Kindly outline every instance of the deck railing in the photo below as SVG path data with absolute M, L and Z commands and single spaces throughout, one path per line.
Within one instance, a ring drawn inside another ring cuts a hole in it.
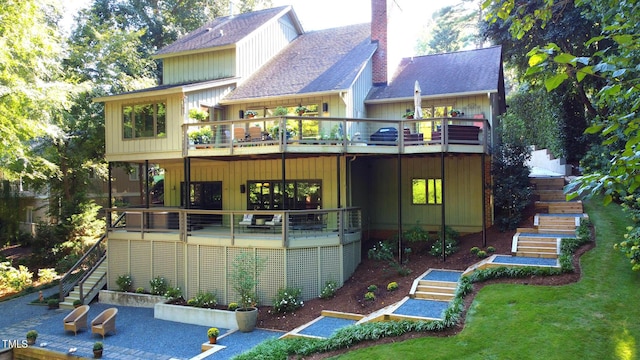
M 244 210 L 233 211 L 166 208 L 158 207 L 156 208 L 113 208 L 108 210 L 121 220 L 109 226 L 108 231 L 125 231 L 139 233 L 142 238 L 149 237 L 154 233 L 174 233 L 181 240 L 187 242 L 192 237 L 205 238 L 228 239 L 232 243 L 239 238 L 266 238 L 278 241 L 282 247 L 288 247 L 294 240 L 313 237 L 336 237 L 342 242 L 346 234 L 354 234 L 362 231 L 361 209 L 354 208 L 299 210 L 258 210 L 254 211 Z
M 257 146 L 273 146 L 276 151 L 284 152 L 289 151 L 317 151 L 319 146 L 333 145 L 333 151 L 346 152 L 368 152 L 363 146 L 390 146 L 397 152 L 404 153 L 410 146 L 438 146 L 445 151 L 448 145 L 470 145 L 481 146 L 483 151 L 489 151 L 491 143 L 489 122 L 485 119 L 450 117 L 445 118 L 411 119 L 394 121 L 375 119 L 365 119 L 285 116 L 277 117 L 205 122 L 184 124 L 184 155 L 189 155 L 190 151 L 204 149 L 217 149 L 212 155 L 218 154 L 225 155 L 243 152 L 239 149 Z M 415 147 L 410 152 L 416 152 Z

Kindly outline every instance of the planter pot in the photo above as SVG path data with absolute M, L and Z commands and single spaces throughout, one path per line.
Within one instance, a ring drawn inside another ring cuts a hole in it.
M 93 350 L 94 358 L 102 358 L 103 350 Z
M 258 314 L 258 309 L 254 307 L 250 308 L 240 308 L 236 310 L 236 320 L 238 325 L 238 329 L 242 332 L 250 332 L 254 330 L 256 326 Z
M 217 337 L 209 337 L 209 343 L 212 344 L 216 344 L 217 342 Z
M 36 341 L 36 339 L 32 338 L 27 338 L 27 344 L 30 345 L 34 345 Z

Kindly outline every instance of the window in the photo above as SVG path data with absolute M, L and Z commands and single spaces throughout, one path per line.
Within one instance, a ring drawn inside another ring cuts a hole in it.
M 129 180 L 132 181 L 138 181 L 139 179 L 139 170 L 138 165 L 135 165 L 131 167 L 129 173 Z
M 449 113 L 449 111 L 454 107 L 451 105 L 448 105 L 444 106 L 440 106 L 424 107 L 423 110 L 423 118 L 431 118 L 435 117 L 438 118 L 443 117 L 447 117 Z
M 163 102 L 158 102 L 160 103 L 128 105 L 123 106 L 123 137 L 126 139 L 141 138 L 166 137 L 166 104 Z
M 287 209 L 295 210 L 312 209 L 317 209 L 322 207 L 321 198 L 321 180 L 296 180 L 286 181 L 284 191 L 282 191 L 282 181 L 278 180 L 272 180 L 270 181 L 249 181 L 247 184 L 247 208 L 259 210 L 276 209 L 284 209 L 283 200 L 283 193 L 285 194 L 284 199 Z
M 421 205 L 430 204 L 428 205 L 442 204 L 442 186 L 441 179 L 433 178 L 429 179 L 412 179 L 412 204 Z

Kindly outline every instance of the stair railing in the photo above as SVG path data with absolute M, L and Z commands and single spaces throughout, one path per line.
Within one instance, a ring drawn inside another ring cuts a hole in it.
M 61 279 L 59 285 L 59 301 L 62 302 L 65 298 L 80 281 L 84 281 L 92 272 L 93 270 L 103 262 L 106 256 L 106 242 L 107 234 L 105 233 L 100 238 L 65 274 Z M 124 213 L 117 219 L 115 224 L 119 223 L 124 217 Z M 81 293 L 81 301 L 85 301 Z

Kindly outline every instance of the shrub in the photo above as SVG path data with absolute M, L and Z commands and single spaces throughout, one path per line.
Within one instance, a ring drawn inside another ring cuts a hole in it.
M 387 290 L 389 291 L 393 291 L 397 290 L 399 286 L 398 286 L 397 282 L 390 282 L 387 286 Z
M 133 283 L 131 276 L 128 274 L 122 274 L 124 275 L 119 275 L 116 280 L 116 285 L 118 286 L 118 290 L 122 292 L 126 292 L 130 291 Z
M 470 253 L 474 255 L 477 255 L 478 253 L 481 249 L 478 247 L 473 247 L 470 249 Z
M 164 277 L 158 276 L 150 280 L 150 293 L 154 295 L 162 295 L 166 293 L 168 287 L 168 283 Z
M 98 341 L 99 342 L 95 342 L 93 346 L 93 350 L 96 351 L 103 350 L 103 343 Z
M 135 291 L 135 292 L 140 294 L 145 293 L 145 289 L 142 287 L 137 287 Z
M 0 288 L 9 287 L 16 291 L 21 291 L 28 286 L 32 285 L 32 279 L 33 273 L 29 272 L 27 267 L 23 265 L 19 265 L 18 269 L 14 268 L 9 261 L 0 263 Z
M 278 290 L 278 293 L 274 299 L 273 303 L 274 309 L 277 313 L 289 313 L 301 308 L 304 304 L 301 299 L 302 289 L 298 288 L 282 288 Z
M 208 292 L 199 292 L 195 297 L 188 300 L 187 304 L 191 306 L 202 308 L 214 308 L 217 304 L 217 297 L 214 293 Z
M 388 242 L 380 241 L 372 247 L 368 252 L 368 258 L 381 261 L 387 261 L 388 265 L 398 273 L 399 275 L 404 276 L 408 275 L 412 271 L 408 268 L 398 263 L 395 258 L 392 249 L 392 245 Z
M 403 233 L 403 239 L 409 242 L 428 242 L 430 239 L 429 232 L 425 230 L 417 224 L 415 226 L 408 230 Z
M 451 239 L 446 239 L 445 242 L 445 255 L 448 256 L 458 251 L 457 242 L 457 240 Z M 432 246 L 430 252 L 428 252 L 432 255 L 437 257 L 442 255 L 442 241 L 436 241 Z
M 49 283 L 51 282 L 58 276 L 54 268 L 44 268 L 38 270 L 38 277 L 40 282 L 43 283 Z
M 79 306 L 83 305 L 82 304 L 82 301 L 79 299 L 75 299 L 77 300 L 74 300 L 72 304 L 73 304 L 74 307 Z
M 336 282 L 332 280 L 328 280 L 330 281 L 326 281 L 324 286 L 321 292 L 319 297 L 323 299 L 326 299 L 334 297 L 337 291 L 338 286 L 337 282 Z
M 207 334 L 209 338 L 214 338 L 218 336 L 219 334 L 219 329 L 214 327 L 212 327 L 208 329 Z
M 373 285 L 369 285 L 367 289 L 370 292 L 374 292 L 379 288 L 376 285 L 372 284 Z
M 480 258 L 486 258 L 487 256 L 487 252 L 483 250 L 479 250 L 481 251 L 478 251 L 477 256 Z
M 238 303 L 233 302 L 229 304 L 227 308 L 230 311 L 234 311 L 239 308 Z
M 492 254 L 495 253 L 496 249 L 492 246 L 488 246 L 486 250 L 486 251 L 488 254 Z
M 375 294 L 372 292 L 370 291 L 365 293 L 364 298 L 367 301 L 371 301 L 375 300 Z
M 182 298 L 182 292 L 180 288 L 178 287 L 174 288 L 172 287 L 168 287 L 164 295 L 169 301 L 174 301 L 178 299 Z

